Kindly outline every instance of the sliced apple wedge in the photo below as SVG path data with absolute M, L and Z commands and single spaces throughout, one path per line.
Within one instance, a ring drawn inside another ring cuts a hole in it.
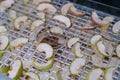
M 42 64 L 35 61 L 34 63 L 33 61 L 33 67 L 41 71 L 44 71 L 49 70 L 53 67 L 54 63 L 54 59 L 51 59 L 46 62 L 48 63 L 44 63 Z
M 61 71 L 60 70 L 56 72 L 57 80 L 64 80 L 62 76 Z
M 80 71 L 81 68 L 85 65 L 86 61 L 86 59 L 82 58 L 77 58 L 71 63 L 70 68 L 70 73 L 73 75 L 78 75 Z
M 61 15 L 57 15 L 53 17 L 53 19 L 57 20 L 65 24 L 67 29 L 68 28 L 71 26 L 71 22 L 69 18 L 65 16 Z
M 51 59 L 54 55 L 52 46 L 46 43 L 40 43 L 36 48 L 38 51 L 43 52 L 47 55 L 46 56 L 45 59 Z
M 96 69 L 94 69 L 90 71 L 87 75 L 86 80 L 100 80 L 100 76 L 103 74 L 104 74 L 102 70 L 98 68 Z
M 8 31 L 7 30 L 5 27 L 6 26 L 0 26 L 0 34 L 2 34 Z
M 62 15 L 66 15 L 68 12 L 71 6 L 73 6 L 73 3 L 68 3 L 64 5 L 63 5 L 61 9 L 61 11 Z
M 15 29 L 19 30 L 22 25 L 28 20 L 28 17 L 26 16 L 21 16 L 17 18 L 16 18 L 14 22 L 14 25 Z
M 67 43 L 68 48 L 70 48 L 77 42 L 81 40 L 77 37 L 72 37 L 74 38 L 69 39 Z
M 119 28 L 120 24 L 120 21 L 119 21 L 115 23 L 112 28 L 112 31 L 117 34 L 120 30 L 120 26 Z
M 100 35 L 95 35 L 91 38 L 90 42 L 93 46 L 94 45 L 103 37 Z
M 80 17 L 85 15 L 85 13 L 81 12 L 78 11 L 75 7 L 76 6 L 71 6 L 70 9 L 70 13 L 71 13 L 76 16 Z
M 28 39 L 26 38 L 21 38 L 23 37 L 19 38 L 18 38 L 12 41 L 11 40 L 10 46 L 14 48 L 19 47 L 20 47 L 24 44 L 28 42 Z
M 117 68 L 114 67 L 112 67 L 107 69 L 106 68 L 104 76 L 104 80 L 113 80 L 112 76 L 114 72 L 114 70 Z
M 12 10 L 9 11 L 9 16 L 10 20 L 12 20 L 16 19 L 17 16 L 16 11 Z
M 47 10 L 52 12 L 55 13 L 57 12 L 57 10 L 52 4 L 48 3 L 41 3 L 41 5 L 40 3 L 37 9 L 37 10 L 42 11 L 43 11 Z
M 50 32 L 55 34 L 59 34 L 63 35 L 63 31 L 62 28 L 58 27 L 52 27 L 51 29 L 50 27 Z
M 30 77 L 29 80 L 40 80 L 40 78 L 38 74 L 31 72 L 26 72 L 25 75 Z
M 10 66 L 4 66 L 6 67 L 1 67 L 0 69 L 0 73 L 5 74 L 7 74 L 9 69 L 10 69 Z
M 6 49 L 9 43 L 9 40 L 7 36 L 0 36 L 0 49 L 1 51 Z
M 35 5 L 39 5 L 40 3 L 47 2 L 51 2 L 51 0 L 33 0 L 33 2 Z
M 92 12 L 91 19 L 93 23 L 101 27 L 108 27 L 109 26 L 109 22 L 108 21 L 104 21 L 100 19 L 96 12 Z
M 106 16 L 108 17 L 103 18 L 103 21 L 110 22 L 110 23 L 114 21 L 115 18 L 111 16 Z
M 44 21 L 38 20 L 34 20 L 36 21 L 33 21 L 30 27 L 30 30 L 33 31 L 39 27 L 40 26 L 44 24 Z
M 23 72 L 23 65 L 21 61 L 22 60 L 17 60 L 12 64 L 11 68 L 12 69 L 8 71 L 8 75 L 9 73 L 8 77 L 15 80 L 19 80 L 19 79 L 21 76 Z
M 116 53 L 119 58 L 120 58 L 120 43 L 116 48 Z

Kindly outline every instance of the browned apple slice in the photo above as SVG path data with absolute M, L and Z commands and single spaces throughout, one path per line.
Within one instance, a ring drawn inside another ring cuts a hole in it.
M 53 13 L 57 12 L 57 10 L 52 4 L 48 3 L 43 3 L 39 4 L 39 5 L 37 9 L 40 11 L 44 11 L 47 10 L 53 12 Z
M 68 12 L 71 6 L 73 6 L 73 4 L 72 3 L 68 3 L 64 5 L 63 5 L 61 9 L 61 11 L 62 15 L 66 15 Z
M 38 5 L 43 2 L 51 2 L 51 0 L 33 0 L 33 3 L 36 5 Z
M 76 6 L 71 6 L 70 9 L 70 13 L 71 13 L 76 16 L 80 17 L 85 15 L 85 13 L 81 12 L 78 11 L 75 7 Z
M 97 28 L 95 27 L 89 26 L 91 27 L 80 27 L 79 30 L 93 30 Z

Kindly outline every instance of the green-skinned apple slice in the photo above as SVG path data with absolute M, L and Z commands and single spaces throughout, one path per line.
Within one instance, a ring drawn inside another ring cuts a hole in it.
M 41 43 L 37 46 L 37 50 L 41 52 L 44 52 L 46 55 L 45 59 L 51 59 L 54 55 L 52 46 L 46 43 Z
M 61 71 L 60 70 L 56 72 L 57 80 L 64 80 L 62 76 Z
M 117 34 L 120 30 L 120 26 L 119 28 L 120 24 L 120 21 L 119 21 L 115 23 L 112 28 L 112 31 Z
M 104 80 L 113 80 L 112 76 L 114 72 L 114 70 L 117 68 L 113 67 L 110 67 L 112 68 L 107 68 L 105 71 L 104 76 Z
M 28 17 L 26 16 L 19 16 L 21 17 L 17 17 L 14 22 L 14 25 L 15 29 L 20 30 L 20 28 L 28 19 Z
M 73 75 L 78 75 L 79 74 L 79 70 L 85 65 L 86 61 L 86 59 L 82 58 L 77 58 L 71 63 L 70 68 L 70 73 Z
M 4 36 L 0 36 L 0 51 L 5 50 L 7 47 L 9 43 L 9 41 L 8 37 L 3 35 Z
M 34 68 L 39 69 L 37 70 L 44 71 L 49 70 L 53 67 L 54 63 L 54 59 L 51 59 L 46 62 L 48 63 L 42 63 L 44 64 L 40 63 L 36 62 L 37 61 L 33 62 L 33 64 Z
M 69 18 L 63 15 L 56 15 L 52 18 L 54 19 L 61 22 L 62 24 L 63 22 L 66 26 L 66 28 L 72 27 L 71 26 L 71 22 Z
M 70 38 L 67 43 L 68 48 L 70 48 L 77 42 L 81 40 L 77 37 L 72 37 L 74 38 Z
M 116 48 L 116 53 L 119 58 L 120 58 L 120 43 Z
M 24 44 L 28 42 L 28 39 L 26 38 L 21 38 L 23 37 L 19 38 L 18 38 L 12 41 L 11 40 L 10 47 L 14 48 L 19 47 L 20 47 Z
M 87 75 L 86 80 L 100 80 L 100 76 L 104 73 L 103 72 L 102 70 L 98 68 L 99 69 L 94 69 L 90 71 Z
M 33 2 L 35 5 L 39 5 L 40 3 L 47 2 L 51 2 L 51 0 L 33 0 Z
M 7 30 L 5 27 L 6 26 L 0 26 L 0 34 L 2 34 L 8 31 Z
M 10 66 L 5 66 L 0 68 L 0 73 L 5 74 L 5 76 L 10 68 Z
M 19 80 L 19 79 L 21 76 L 23 72 L 23 65 L 21 61 L 22 60 L 17 60 L 12 64 L 11 68 L 12 69 L 8 71 L 8 75 L 9 73 L 8 77 L 15 80 Z
M 55 34 L 59 34 L 63 35 L 63 30 L 59 27 L 52 27 L 51 29 L 50 27 L 50 32 Z
M 33 72 L 26 72 L 25 75 L 31 78 L 27 79 L 28 80 L 40 80 L 40 79 L 39 75 Z
M 97 51 L 101 54 L 105 56 L 109 56 L 106 51 L 106 48 L 103 42 L 102 41 L 98 41 L 96 45 L 97 47 Z
M 6 51 L 0 51 L 0 60 L 2 58 L 5 52 Z

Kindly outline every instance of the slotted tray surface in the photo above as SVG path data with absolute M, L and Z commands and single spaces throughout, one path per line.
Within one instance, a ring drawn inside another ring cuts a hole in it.
M 84 54 L 87 59 L 87 62 L 84 67 L 80 70 L 80 74 L 78 76 L 72 77 L 68 77 L 68 80 L 85 80 L 88 72 L 89 71 L 95 67 L 90 59 L 92 55 L 95 52 L 91 49 L 89 41 L 91 37 L 95 34 L 100 34 L 100 28 L 98 28 L 95 30 L 85 31 L 81 31 L 78 29 L 80 26 L 86 24 L 84 23 L 90 20 L 90 16 L 92 11 L 96 11 L 100 16 L 101 17 L 110 16 L 110 14 L 104 13 L 103 12 L 80 5 L 75 4 L 76 7 L 81 11 L 85 12 L 86 14 L 87 15 L 81 18 L 79 17 L 75 17 L 74 15 L 68 14 L 67 15 L 73 22 L 73 24 L 71 28 L 67 29 L 65 29 L 65 25 L 59 22 L 52 19 L 52 15 L 53 16 L 57 14 L 60 14 L 60 9 L 64 4 L 70 2 L 68 1 L 56 0 L 52 0 L 52 2 L 51 2 L 58 10 L 59 11 L 55 14 L 51 13 L 53 12 L 47 12 L 46 10 L 46 23 L 42 26 L 38 27 L 40 28 L 32 32 L 27 29 L 31 21 L 38 19 L 41 19 L 35 14 L 39 11 L 37 11 L 37 7 L 31 4 L 23 5 L 22 0 L 15 0 L 15 4 L 8 10 L 6 12 L 2 13 L 0 13 L 0 25 L 4 25 L 6 26 L 8 30 L 7 34 L 11 40 L 21 37 L 25 37 L 29 39 L 29 43 L 26 44 L 19 49 L 12 51 L 6 50 L 6 52 L 2 59 L 0 61 L 0 67 L 11 64 L 17 59 L 20 59 L 24 61 L 24 63 L 27 63 L 33 59 L 38 60 L 36 61 L 47 62 L 44 60 L 45 56 L 44 54 L 39 55 L 41 54 L 35 49 L 35 46 L 40 42 L 36 40 L 39 32 L 42 33 L 43 33 L 49 29 L 49 28 L 54 26 L 58 26 L 62 28 L 65 34 L 64 36 L 57 35 L 53 34 L 47 34 L 50 36 L 61 37 L 65 39 L 66 40 L 63 44 L 54 49 L 55 58 L 54 58 L 56 62 L 60 62 L 61 64 L 61 66 L 56 65 L 53 67 L 57 67 L 61 69 L 61 70 L 65 70 L 65 67 L 70 65 L 71 61 L 73 61 L 74 57 L 74 55 L 71 51 L 71 50 L 66 47 L 66 41 L 69 39 L 73 37 L 79 37 L 80 39 L 82 53 Z M 13 10 L 17 11 L 17 15 L 26 15 L 28 16 L 30 21 L 26 22 L 23 26 L 20 31 L 18 31 L 14 30 L 12 24 L 9 20 L 8 17 L 8 13 L 11 8 Z M 117 44 L 116 45 L 119 43 L 120 35 L 116 35 L 112 33 L 111 28 L 112 24 L 113 25 L 112 23 L 108 31 L 108 32 L 112 37 L 114 40 L 113 44 Z M 113 79 L 116 80 L 120 80 L 120 65 L 113 76 Z M 28 71 L 32 71 L 37 73 L 40 74 L 41 72 L 31 66 L 24 65 L 27 69 L 28 67 Z M 55 69 L 51 69 L 53 70 L 50 70 L 50 79 L 55 80 L 57 80 L 55 76 Z M 52 44 L 54 40 L 55 39 L 50 38 L 47 42 Z M 119 20 L 120 20 L 118 17 L 114 17 L 116 18 L 114 23 Z M 25 76 L 20 79 L 25 80 Z M 103 80 L 102 77 L 101 80 Z

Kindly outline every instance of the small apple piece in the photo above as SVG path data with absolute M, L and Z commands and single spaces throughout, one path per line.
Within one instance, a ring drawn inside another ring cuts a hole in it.
M 64 80 L 62 76 L 61 71 L 60 70 L 56 72 L 57 80 Z
M 69 18 L 65 16 L 61 15 L 57 15 L 53 17 L 53 19 L 57 20 L 65 24 L 67 29 L 68 28 L 71 26 L 71 22 Z
M 48 3 L 41 3 L 41 5 L 40 3 L 37 9 L 37 10 L 42 11 L 43 11 L 47 10 L 52 12 L 55 13 L 57 12 L 57 10 L 52 4 Z
M 68 12 L 71 6 L 73 6 L 73 4 L 72 3 L 68 3 L 64 5 L 63 5 L 61 9 L 61 11 L 62 15 L 66 15 Z
M 114 72 L 114 70 L 117 68 L 113 67 L 110 67 L 112 68 L 109 68 L 105 70 L 104 79 L 107 80 L 113 80 L 112 76 Z
M 51 29 L 50 27 L 50 32 L 55 34 L 59 34 L 63 35 L 63 30 L 59 27 L 52 27 Z
M 103 74 L 103 71 L 102 70 L 98 68 L 99 69 L 94 69 L 90 71 L 87 75 L 86 80 L 99 80 L 101 75 Z
M 24 44 L 28 43 L 28 39 L 26 38 L 21 38 L 23 37 L 19 38 L 18 38 L 12 41 L 11 40 L 10 46 L 14 48 L 19 47 L 20 47 Z
M 103 18 L 103 21 L 110 22 L 110 23 L 114 21 L 115 18 L 111 16 L 106 16 L 108 17 Z
M 78 11 L 75 7 L 76 6 L 71 6 L 70 9 L 70 13 L 71 13 L 76 16 L 80 17 L 85 16 L 85 13 L 79 12 Z
M 29 1 L 30 0 L 22 0 L 23 2 L 23 4 L 27 5 Z
M 33 31 L 36 29 L 40 26 L 44 24 L 44 22 L 40 20 L 37 20 L 33 21 L 30 27 L 30 30 Z
M 39 5 L 40 3 L 47 2 L 51 2 L 51 0 L 33 0 L 33 2 L 35 5 Z
M 93 46 L 94 45 L 103 37 L 100 35 L 95 35 L 91 38 L 90 42 Z
M 116 53 L 119 58 L 120 58 L 120 43 L 116 48 Z
M 81 40 L 77 37 L 72 37 L 74 38 L 69 39 L 67 43 L 68 48 L 70 48 L 77 42 Z
M 26 72 L 25 75 L 31 77 L 28 79 L 33 80 L 40 80 L 39 74 L 38 76 L 36 73 L 30 72 Z
M 28 17 L 26 16 L 21 16 L 17 18 L 16 18 L 14 22 L 14 25 L 15 29 L 19 30 L 22 25 L 28 20 Z
M 0 51 L 5 50 L 7 47 L 9 43 L 9 40 L 7 36 L 0 36 Z
M 0 60 L 2 58 L 5 52 L 6 51 L 0 51 Z
M 74 75 L 78 75 L 79 74 L 79 70 L 85 65 L 86 61 L 84 58 L 77 58 L 71 63 L 70 68 L 70 73 Z
M 7 30 L 5 27 L 6 26 L 0 26 L 0 34 L 2 34 L 8 31 Z
M 6 67 L 1 67 L 0 69 L 0 73 L 5 74 L 7 74 L 9 69 L 10 69 L 10 66 L 4 66 Z
M 8 71 L 8 75 L 9 73 L 8 77 L 15 80 L 19 80 L 19 79 L 21 76 L 23 72 L 23 65 L 21 61 L 22 60 L 17 60 L 12 64 L 11 68 L 12 66 L 12 69 Z
M 53 67 L 54 63 L 54 59 L 51 59 L 46 62 L 48 63 L 44 63 L 42 64 L 35 61 L 34 63 L 33 61 L 33 67 L 41 71 L 44 71 L 49 70 Z
M 9 16 L 10 20 L 12 20 L 16 19 L 17 16 L 16 11 L 12 10 L 9 11 Z
M 117 34 L 120 30 L 120 21 L 116 22 L 113 26 L 112 31 Z
M 45 21 L 45 13 L 43 12 L 38 12 L 37 14 L 38 18 L 40 18 L 44 23 Z
M 93 30 L 97 28 L 95 27 L 89 26 L 91 27 L 80 27 L 79 30 Z

